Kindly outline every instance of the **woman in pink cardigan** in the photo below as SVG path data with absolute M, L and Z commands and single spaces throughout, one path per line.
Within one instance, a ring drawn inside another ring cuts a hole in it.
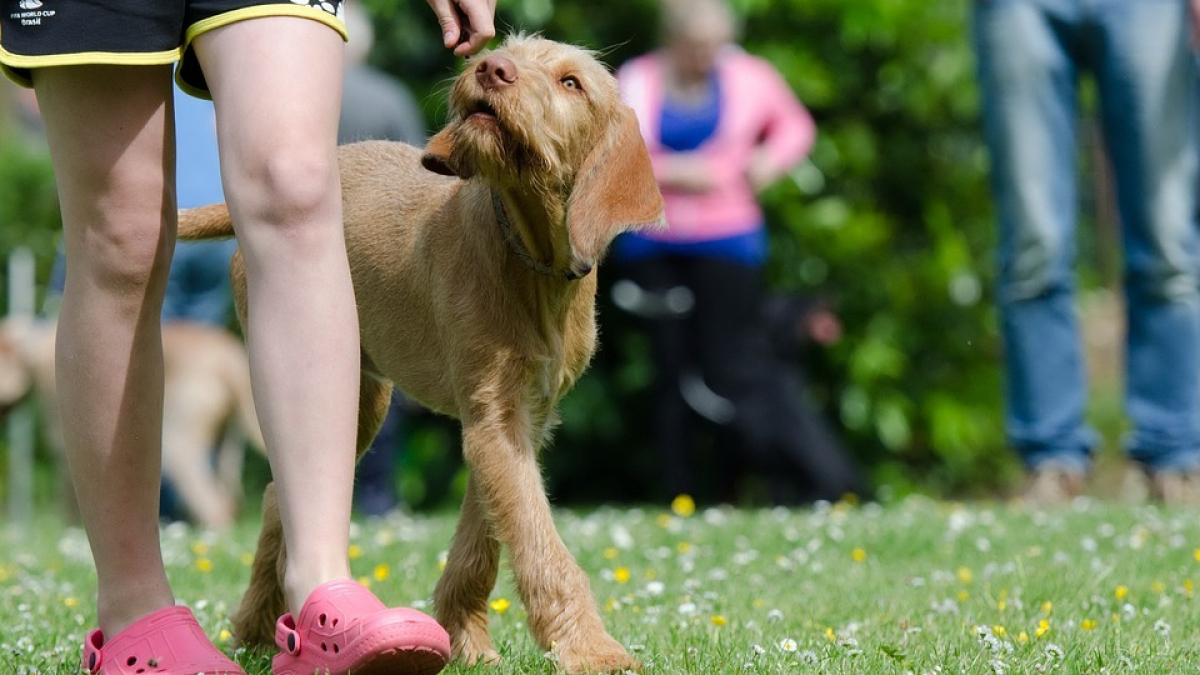
M 723 0 L 664 0 L 664 48 L 629 61 L 617 73 L 624 99 L 635 110 L 665 200 L 666 230 L 626 235 L 617 240 L 613 255 L 625 282 L 615 288 L 617 303 L 646 317 L 657 371 L 655 437 L 665 467 L 667 487 L 673 494 L 696 494 L 688 409 L 717 423 L 718 499 L 731 500 L 744 464 L 789 464 L 767 470 L 770 476 L 806 476 L 808 484 L 803 499 L 836 498 L 858 486 L 857 473 L 845 462 L 833 436 L 797 395 L 796 381 L 781 382 L 763 374 L 785 371 L 768 350 L 762 319 L 762 272 L 767 252 L 767 236 L 757 194 L 801 162 L 812 147 L 816 132 L 813 119 L 772 65 L 734 45 L 735 19 Z

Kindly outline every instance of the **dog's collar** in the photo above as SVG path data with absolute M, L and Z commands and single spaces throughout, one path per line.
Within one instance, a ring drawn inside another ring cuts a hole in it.
M 546 276 L 564 278 L 569 281 L 578 280 L 582 276 L 569 269 L 565 271 L 558 270 L 534 258 L 515 233 L 500 194 L 492 190 L 492 200 L 497 220 L 506 242 L 520 260 L 537 273 Z

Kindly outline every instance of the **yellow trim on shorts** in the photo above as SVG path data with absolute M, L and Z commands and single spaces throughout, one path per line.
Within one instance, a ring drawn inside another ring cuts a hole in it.
M 195 23 L 188 27 L 180 53 L 181 68 L 182 58 L 197 37 L 209 31 L 248 19 L 281 16 L 294 16 L 314 20 L 327 25 L 335 30 L 346 42 L 349 38 L 348 32 L 343 22 L 337 17 L 323 10 L 305 5 L 269 4 L 246 7 L 222 13 Z M 181 78 L 177 67 L 175 82 L 182 91 L 196 97 L 208 100 L 211 96 L 210 92 L 192 87 Z
M 15 83 L 26 88 L 32 87 L 32 80 L 26 76 L 29 69 L 47 67 L 89 65 L 118 65 L 141 66 L 170 64 L 180 59 L 182 52 L 180 48 L 157 52 L 139 53 L 105 52 L 98 51 L 34 56 L 14 54 L 0 47 L 0 64 L 5 75 Z

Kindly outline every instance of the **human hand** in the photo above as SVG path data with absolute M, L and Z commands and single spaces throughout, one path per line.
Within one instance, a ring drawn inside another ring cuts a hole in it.
M 1189 0 L 1192 46 L 1194 50 L 1200 51 L 1200 0 Z
M 444 46 L 452 49 L 456 56 L 470 56 L 482 50 L 495 35 L 494 16 L 496 0 L 426 0 L 436 15 L 443 34 Z
M 805 327 L 808 334 L 814 341 L 823 346 L 829 346 L 839 341 L 843 334 L 843 326 L 836 314 L 827 310 L 818 310 L 805 319 Z
M 716 181 L 706 161 L 690 153 L 676 153 L 668 158 L 662 165 L 661 181 L 664 187 L 684 192 L 701 193 L 713 190 L 716 186 Z
M 764 150 L 759 149 L 751 157 L 746 173 L 746 178 L 752 190 L 756 193 L 761 193 L 780 177 L 778 172 Z

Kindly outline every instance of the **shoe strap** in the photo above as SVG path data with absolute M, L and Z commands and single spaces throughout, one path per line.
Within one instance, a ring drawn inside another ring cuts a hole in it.
M 103 654 L 100 647 L 103 643 L 103 634 L 98 628 L 88 633 L 85 640 L 82 661 L 83 668 L 88 672 L 93 674 L 98 673 L 103 661 Z
M 295 621 L 291 613 L 283 615 L 276 623 L 275 643 L 278 647 L 288 653 L 294 655 L 299 655 L 301 648 L 301 638 L 299 633 L 295 627 Z

